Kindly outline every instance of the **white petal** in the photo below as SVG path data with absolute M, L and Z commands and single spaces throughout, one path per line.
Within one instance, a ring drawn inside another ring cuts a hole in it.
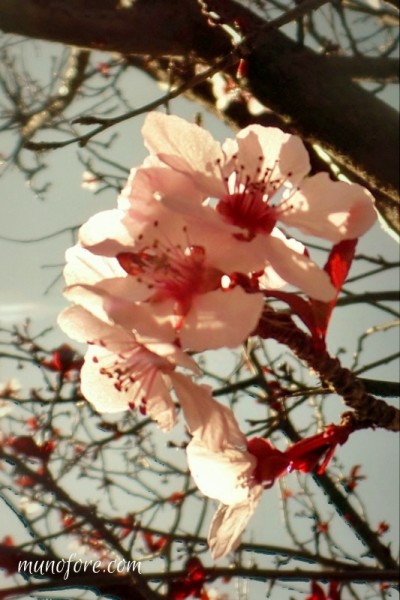
M 142 130 L 146 147 L 161 160 L 177 171 L 194 178 L 196 184 L 200 189 L 205 188 L 209 195 L 217 195 L 221 190 L 222 185 L 217 160 L 222 158 L 222 152 L 219 143 L 215 141 L 208 131 L 183 119 L 172 115 L 168 116 L 157 112 L 153 112 L 148 115 Z
M 221 451 L 214 452 L 195 436 L 187 447 L 187 459 L 191 474 L 198 488 L 205 496 L 216 499 L 227 505 L 235 504 L 247 500 L 252 484 L 251 477 L 257 462 L 255 457 L 246 451 L 240 450 L 231 446 L 226 447 Z
M 124 226 L 122 221 L 125 215 L 124 211 L 117 209 L 113 209 L 95 214 L 80 228 L 79 235 L 79 240 L 82 245 L 87 248 L 95 248 L 97 253 L 106 256 L 114 256 L 123 247 L 129 246 L 133 241 L 126 227 Z M 117 246 L 117 251 L 114 247 Z
M 208 536 L 208 541 L 213 558 L 216 560 L 225 556 L 239 545 L 242 533 L 256 509 L 261 498 L 263 487 L 258 485 L 252 488 L 250 497 L 240 503 L 228 506 L 221 504 L 214 515 L 210 528 Z
M 250 176 L 252 181 L 256 181 L 269 170 L 272 170 L 272 180 L 280 179 L 290 181 L 292 185 L 298 184 L 310 170 L 309 156 L 300 138 L 286 133 L 277 128 L 254 125 L 250 125 L 239 132 L 236 139 L 238 151 L 237 163 L 244 166 L 246 175 Z M 224 144 L 223 148 L 225 150 L 230 147 Z
M 142 167 L 136 170 L 134 175 L 122 192 L 124 198 L 129 200 L 129 203 L 124 205 L 133 208 L 136 203 L 151 203 L 156 197 L 165 198 L 184 198 L 189 203 L 201 203 L 204 195 L 199 190 L 188 176 L 173 170 L 161 162 L 158 166 Z M 156 157 L 149 157 L 153 159 Z
M 303 182 L 298 192 L 292 196 L 289 202 L 293 208 L 284 212 L 281 219 L 286 225 L 296 227 L 308 235 L 313 235 L 336 243 L 344 239 L 354 239 L 365 233 L 375 222 L 377 217 L 373 198 L 367 190 L 359 185 L 332 181 L 326 173 L 319 173 Z
M 99 361 L 105 358 L 111 363 L 117 358 L 114 354 L 98 347 L 90 347 L 85 356 L 85 360 L 81 372 L 81 389 L 84 396 L 94 407 L 99 413 L 114 413 L 128 410 L 130 402 L 134 403 L 137 398 L 138 386 L 132 387 L 127 390 L 118 391 L 114 385 L 114 381 L 105 375 L 101 375 L 99 371 Z
M 176 424 L 176 409 L 171 397 L 169 388 L 166 384 L 166 379 L 163 375 L 158 374 L 152 383 L 149 396 L 146 403 L 146 412 L 151 419 L 157 422 L 158 426 L 164 431 L 168 431 Z
M 60 327 L 68 336 L 77 341 L 85 343 L 97 341 L 101 340 L 103 344 L 107 346 L 108 350 L 115 352 L 122 352 L 137 342 L 133 334 L 129 331 L 123 328 L 103 321 L 81 306 L 77 305 L 68 308 L 61 312 L 58 318 L 58 323 Z
M 310 259 L 306 256 L 294 250 L 281 239 L 273 236 L 265 236 L 265 243 L 268 259 L 271 265 L 278 275 L 284 280 L 300 289 L 312 298 L 326 302 L 328 302 L 334 298 L 336 294 L 336 290 L 333 286 L 327 273 L 321 269 Z
M 94 284 L 103 279 L 107 278 L 126 277 L 126 273 L 115 258 L 110 258 L 96 255 L 84 248 L 79 243 L 66 251 L 66 265 L 64 269 L 64 277 L 67 285 L 72 285 L 78 283 Z
M 218 290 L 196 296 L 193 300 L 192 308 L 185 318 L 183 327 L 180 337 L 183 347 L 197 351 L 227 347 L 233 348 L 239 346 L 251 333 L 257 324 L 263 308 L 263 296 L 259 294 L 249 294 L 245 292 L 239 286 L 231 290 L 224 291 Z
M 171 373 L 171 377 L 190 432 L 195 438 L 213 452 L 221 452 L 229 445 L 244 449 L 246 448 L 246 438 L 240 429 L 232 410 L 213 399 L 211 395 L 211 387 L 196 384 L 192 379 L 179 373 Z

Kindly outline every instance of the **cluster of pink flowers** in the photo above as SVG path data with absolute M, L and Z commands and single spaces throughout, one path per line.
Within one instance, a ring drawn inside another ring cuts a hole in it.
M 230 410 L 213 399 L 210 389 L 192 380 L 201 372 L 192 354 L 210 349 L 238 347 L 254 332 L 261 317 L 267 290 L 277 290 L 289 284 L 316 302 L 330 307 L 339 292 L 329 272 L 316 265 L 301 242 L 286 236 L 278 225 L 296 228 L 303 234 L 321 238 L 336 244 L 357 238 L 373 225 L 376 215 L 371 195 L 361 186 L 331 181 L 326 173 L 310 176 L 309 156 L 300 139 L 277 129 L 251 125 L 221 145 L 206 131 L 175 116 L 151 113 L 144 124 L 143 136 L 150 153 L 141 166 L 133 170 L 118 199 L 118 208 L 97 214 L 81 227 L 78 244 L 67 251 L 65 296 L 74 304 L 59 316 L 60 327 L 73 339 L 89 344 L 81 374 L 82 393 L 99 412 L 116 412 L 136 408 L 156 421 L 163 430 L 169 430 L 177 420 L 176 397 L 192 437 L 187 449 L 189 468 L 198 487 L 206 495 L 221 502 L 211 526 L 209 541 L 214 557 L 223 556 L 235 546 L 262 493 L 279 476 L 294 469 L 311 470 L 339 443 L 344 442 L 349 432 L 339 428 L 324 431 L 305 448 L 301 447 L 284 453 L 275 450 L 264 440 L 247 441 Z

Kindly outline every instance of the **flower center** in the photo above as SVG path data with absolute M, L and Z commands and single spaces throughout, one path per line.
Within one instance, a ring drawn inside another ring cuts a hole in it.
M 242 192 L 231 194 L 222 197 L 217 206 L 217 211 L 230 223 L 247 231 L 247 235 L 240 238 L 250 240 L 258 233 L 270 234 L 276 223 L 276 218 L 274 212 L 274 208 L 270 206 L 263 199 L 263 192 L 250 187 Z
M 155 378 L 159 370 L 166 371 L 172 370 L 173 366 L 167 362 L 164 358 L 157 355 L 150 351 L 139 343 L 132 345 L 129 350 L 117 354 L 111 352 L 98 356 L 94 355 L 92 359 L 98 366 L 100 375 L 108 378 L 118 392 L 125 393 L 129 392 L 130 401 L 128 407 L 133 408 L 139 405 L 141 412 L 145 413 L 145 406 L 150 393 Z M 105 344 L 100 339 L 93 342 L 87 342 L 104 348 Z
M 228 222 L 245 230 L 247 234 L 235 236 L 240 239 L 250 241 L 258 233 L 270 234 L 275 226 L 280 214 L 290 208 L 288 201 L 291 194 L 287 197 L 290 188 L 286 179 L 280 176 L 274 175 L 278 160 L 273 167 L 262 171 L 261 167 L 256 167 L 253 177 L 245 173 L 245 166 L 238 163 L 238 158 L 236 154 L 233 158 L 234 167 L 229 176 L 224 176 L 221 167 L 221 174 L 224 180 L 226 192 L 219 200 L 216 209 Z M 264 159 L 261 155 L 258 159 L 260 164 Z M 291 173 L 287 173 L 289 178 Z
M 136 277 L 137 281 L 146 285 L 151 292 L 147 302 L 155 303 L 173 299 L 175 315 L 182 318 L 189 312 L 194 298 L 197 295 L 213 291 L 221 287 L 221 278 L 223 274 L 220 270 L 207 265 L 205 247 L 196 245 L 188 245 L 183 248 L 180 244 L 174 245 L 170 244 L 164 245 L 157 238 L 151 246 L 146 246 L 139 252 L 124 252 L 117 255 L 118 262 L 129 275 Z M 176 327 L 181 328 L 182 323 Z

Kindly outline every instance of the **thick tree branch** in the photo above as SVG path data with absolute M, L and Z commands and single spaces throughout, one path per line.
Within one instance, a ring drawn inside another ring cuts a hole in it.
M 91 49 L 95 49 L 125 54 L 176 55 L 186 55 L 189 51 L 204 59 L 210 59 L 229 52 L 231 45 L 229 36 L 219 29 L 210 27 L 196 0 L 134 0 L 129 7 L 116 0 L 0 0 L 0 27 L 4 32 Z
M 341 72 L 342 75 L 354 80 L 390 83 L 397 83 L 399 80 L 399 59 L 388 57 L 350 56 L 328 56 L 327 61 Z
M 391 204 L 393 210 L 398 210 L 399 161 L 398 148 L 398 115 L 396 111 L 383 103 L 348 79 L 322 56 L 317 55 L 305 48 L 301 48 L 277 32 L 270 32 L 263 46 L 254 51 L 249 62 L 249 78 L 251 90 L 260 101 L 287 119 L 295 131 L 310 142 L 319 144 L 331 155 L 334 161 L 365 181 L 372 191 L 384 192 Z

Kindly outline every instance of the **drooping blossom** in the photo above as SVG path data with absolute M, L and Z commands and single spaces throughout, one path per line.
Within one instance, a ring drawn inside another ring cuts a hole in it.
M 224 222 L 241 229 L 241 240 L 251 240 L 260 235 L 264 236 L 264 253 L 278 273 L 285 279 L 318 300 L 329 301 L 333 294 L 328 278 L 319 273 L 320 285 L 311 285 L 316 273 L 311 271 L 313 263 L 306 255 L 294 262 L 289 248 L 269 235 L 279 222 L 286 227 L 295 227 L 305 234 L 319 237 L 336 243 L 344 239 L 357 238 L 370 228 L 377 218 L 371 194 L 359 185 L 331 181 L 325 172 L 309 177 L 310 165 L 308 154 L 300 138 L 283 132 L 278 129 L 252 125 L 239 132 L 235 140 L 229 139 L 221 146 L 208 132 L 175 116 L 152 113 L 147 117 L 143 130 L 145 142 L 151 153 L 175 171 L 185 175 L 202 194 L 201 202 L 208 198 L 215 199 L 216 211 Z M 198 194 L 166 198 L 164 202 L 183 212 L 196 211 L 200 218 Z M 285 271 L 280 271 L 285 264 Z
M 187 458 L 190 471 L 197 486 L 203 494 L 220 502 L 211 524 L 208 539 L 213 558 L 217 559 L 223 557 L 238 546 L 241 535 L 259 502 L 263 491 L 263 486 L 255 481 L 252 475 L 258 460 L 246 450 L 246 438 L 240 430 L 232 411 L 213 399 L 207 386 L 200 386 L 187 379 L 176 380 L 175 388 L 179 393 L 180 402 L 189 430 L 193 437 L 187 448 Z
M 59 315 L 59 325 L 72 339 L 89 344 L 81 372 L 81 387 L 83 395 L 89 400 L 98 412 L 112 413 L 139 407 L 142 412 L 156 421 L 162 429 L 169 430 L 176 421 L 176 409 L 170 394 L 175 369 L 177 365 L 196 371 L 197 367 L 193 360 L 175 345 L 148 340 L 144 341 L 137 338 L 133 332 L 117 323 L 105 323 L 81 306 L 77 305 L 66 309 Z
M 89 286 L 83 276 L 79 282 L 76 276 L 73 285 L 108 299 L 114 310 L 123 305 L 127 308 L 130 302 L 132 312 L 139 305 L 153 315 L 155 322 L 166 325 L 164 334 L 160 327 L 159 338 L 167 342 L 178 339 L 183 348 L 194 350 L 237 346 L 249 335 L 256 325 L 263 306 L 263 297 L 261 293 L 248 293 L 239 285 L 232 287 L 225 284 L 232 272 L 240 271 L 245 274 L 252 269 L 261 267 L 263 263 L 250 253 L 244 253 L 240 243 L 231 236 L 223 236 L 220 228 L 212 227 L 204 228 L 204 223 L 199 223 L 167 208 L 154 198 L 135 202 L 129 212 L 119 209 L 98 214 L 83 226 L 80 236 L 81 243 L 96 256 L 96 262 L 102 257 L 115 259 L 124 272 L 122 276 L 105 278 Z M 137 319 L 137 329 L 140 334 L 148 335 Z M 70 298 L 75 302 L 82 303 L 76 295 Z M 72 289 L 68 289 L 68 293 L 74 293 Z
M 241 431 L 232 411 L 214 400 L 207 386 L 199 386 L 192 381 L 177 374 L 174 387 L 179 394 L 180 403 L 192 438 L 187 447 L 187 455 L 188 465 L 196 485 L 203 494 L 220 502 L 211 524 L 208 539 L 212 556 L 216 559 L 221 558 L 238 546 L 242 532 L 259 504 L 263 490 L 272 486 L 277 478 L 294 471 L 323 473 L 337 445 L 345 443 L 352 430 L 348 425 L 329 425 L 320 433 L 295 443 L 285 451 L 278 450 L 268 440 L 260 438 L 247 439 Z
M 193 437 L 187 447 L 187 457 L 192 476 L 200 490 L 206 495 L 227 504 L 243 500 L 247 497 L 251 478 L 257 462 L 255 458 L 247 452 L 247 441 L 239 426 L 231 409 L 224 406 L 212 398 L 210 386 L 200 385 L 178 374 L 176 382 L 176 390 L 179 394 L 180 402 L 188 429 Z M 224 474 L 224 481 L 221 480 L 221 474 Z

